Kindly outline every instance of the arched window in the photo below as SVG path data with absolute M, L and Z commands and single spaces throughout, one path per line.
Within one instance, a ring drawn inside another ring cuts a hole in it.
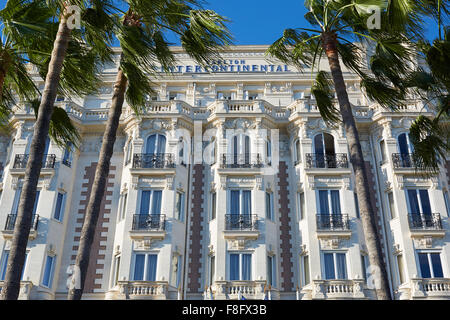
M 336 168 L 336 157 L 335 150 L 334 139 L 332 135 L 327 133 L 319 133 L 314 138 L 314 143 L 315 163 L 317 168 Z
M 152 134 L 154 135 L 150 135 L 147 139 L 146 148 L 146 154 L 154 154 L 152 155 L 159 154 L 164 154 L 165 152 L 166 142 L 166 138 L 164 135 L 160 134 Z
M 250 164 L 250 138 L 248 135 L 242 134 L 238 134 L 233 137 L 232 144 L 233 163 L 236 164 Z

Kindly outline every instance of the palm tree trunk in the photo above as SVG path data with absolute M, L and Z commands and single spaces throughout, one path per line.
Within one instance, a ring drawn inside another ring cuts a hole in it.
M 39 110 L 38 116 L 34 126 L 34 131 L 30 149 L 29 159 L 27 163 L 26 171 L 15 224 L 14 233 L 11 245 L 5 279 L 5 285 L 2 291 L 1 299 L 6 300 L 16 300 L 19 294 L 21 273 L 24 265 L 26 249 L 32 220 L 32 214 L 34 205 L 37 186 L 43 161 L 43 154 L 46 140 L 48 136 L 49 126 L 54 107 L 54 102 L 57 94 L 61 72 L 70 39 L 71 30 L 68 28 L 66 19 L 62 14 L 52 53 Z
M 96 168 L 95 176 L 89 201 L 86 209 L 86 213 L 81 233 L 79 245 L 75 265 L 75 270 L 79 270 L 80 288 L 72 288 L 69 290 L 68 297 L 69 300 L 80 300 L 83 292 L 87 271 L 89 264 L 90 252 L 94 237 L 99 215 L 101 202 L 103 198 L 108 175 L 109 174 L 110 160 L 113 153 L 113 149 L 116 138 L 116 133 L 118 128 L 128 80 L 123 71 L 119 69 L 114 87 L 114 93 L 112 99 L 112 105 L 110 109 L 100 152 L 99 162 Z
M 322 34 L 323 46 L 327 56 L 337 95 L 343 122 L 350 151 L 350 156 L 355 176 L 356 191 L 359 204 L 361 220 L 368 252 L 369 260 L 371 266 L 376 266 L 379 271 L 374 276 L 380 278 L 375 280 L 376 285 L 376 295 L 379 300 L 390 300 L 391 296 L 390 291 L 386 268 L 383 258 L 381 242 L 377 230 L 377 225 L 375 213 L 370 197 L 369 181 L 364 161 L 362 150 L 356 125 L 353 115 L 340 65 L 337 48 L 337 38 L 335 33 L 327 32 Z

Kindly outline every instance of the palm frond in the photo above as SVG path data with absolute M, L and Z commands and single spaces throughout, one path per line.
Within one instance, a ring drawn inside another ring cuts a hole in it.
M 321 115 L 324 121 L 329 125 L 340 121 L 340 114 L 333 101 L 334 97 L 334 88 L 333 83 L 331 77 L 329 73 L 325 71 L 319 71 L 316 76 L 314 83 L 311 89 L 311 92 L 314 96 Z

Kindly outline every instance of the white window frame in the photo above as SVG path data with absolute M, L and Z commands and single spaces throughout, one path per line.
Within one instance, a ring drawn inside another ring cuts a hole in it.
M 175 194 L 175 211 L 176 215 L 175 219 L 176 219 L 179 221 L 184 222 L 185 218 L 185 192 L 179 191 L 178 190 Z M 178 201 L 176 201 L 180 198 L 181 205 L 179 209 L 178 208 Z
M 343 204 L 346 203 L 342 201 L 342 195 L 343 197 L 341 190 L 338 188 L 320 188 L 316 189 L 316 206 L 317 210 L 316 210 L 318 214 L 324 214 L 326 213 L 322 212 L 321 213 L 322 209 L 320 205 L 320 192 L 318 191 L 327 191 L 328 201 L 328 205 L 329 215 L 334 214 L 332 210 L 332 202 L 331 191 L 338 191 L 339 195 L 339 202 L 341 214 L 342 214 L 346 211 L 343 208 Z
M 59 222 L 63 222 L 65 214 L 65 209 L 67 197 L 67 193 L 62 191 L 58 191 L 56 195 L 56 200 L 54 204 L 52 219 Z M 60 211 L 60 215 L 59 219 L 55 217 L 57 203 L 59 194 L 62 194 L 62 201 Z
M 57 258 L 57 256 L 55 255 L 46 254 L 45 257 L 44 261 L 44 265 L 42 274 L 41 285 L 44 287 L 51 289 L 53 286 L 54 277 L 55 273 Z M 47 260 L 50 256 L 53 260 L 52 261 L 51 269 L 50 267 L 49 283 L 48 285 L 44 284 L 44 280 L 46 272 L 46 268 Z
M 407 208 L 409 213 L 414 214 L 424 214 L 423 210 L 422 199 L 420 195 L 420 190 L 426 190 L 427 192 L 430 205 L 431 213 L 435 212 L 434 211 L 433 206 L 433 202 L 428 188 L 415 187 L 411 188 L 409 187 L 405 189 L 407 204 Z M 419 208 L 420 212 L 412 212 L 409 193 L 408 190 L 415 190 L 419 206 Z
M 265 200 L 266 204 L 265 208 L 266 212 L 266 218 L 270 220 L 271 221 L 275 221 L 274 196 L 273 192 L 270 192 L 266 191 L 265 194 Z M 267 204 L 267 200 L 269 196 L 269 199 L 270 205 Z M 269 210 L 269 212 L 266 211 Z
M 254 256 L 253 252 L 243 251 L 235 251 L 231 252 L 228 252 L 228 258 L 227 256 L 228 262 L 227 275 L 227 279 L 231 279 L 231 255 L 235 254 L 240 256 L 239 257 L 239 279 L 237 280 L 227 280 L 230 281 L 253 281 L 254 265 Z M 244 254 L 248 254 L 251 256 L 250 261 L 250 279 L 248 280 L 242 280 L 243 276 L 242 272 L 243 270 L 242 265 L 243 267 L 243 256 Z
M 331 251 L 327 250 L 323 250 L 322 252 L 321 250 L 321 262 L 322 260 L 321 266 L 321 270 L 323 279 L 330 280 L 348 280 L 349 276 L 349 264 L 347 251 L 343 250 L 335 250 Z M 335 279 L 326 279 L 325 260 L 325 254 L 333 254 L 333 263 L 334 267 Z M 346 268 L 345 272 L 346 278 L 344 279 L 337 279 L 338 274 L 338 270 L 336 261 L 336 254 L 344 254 L 345 256 L 345 260 Z
M 227 193 L 228 193 L 227 208 L 230 208 L 227 210 L 227 214 L 234 214 L 236 213 L 231 213 L 231 191 L 239 191 L 239 215 L 242 215 L 243 209 L 243 203 L 244 199 L 243 195 L 243 191 L 250 191 L 250 210 L 249 215 L 252 215 L 254 204 L 253 206 L 254 198 L 253 200 L 254 195 L 251 188 L 230 188 Z M 216 200 L 216 209 L 217 207 L 217 198 Z
M 423 278 L 421 266 L 420 265 L 419 254 L 427 254 L 428 261 L 428 265 L 430 270 L 431 279 L 434 279 L 434 270 L 430 254 L 438 254 L 440 259 L 441 267 L 443 275 L 443 278 L 446 278 L 446 267 L 444 264 L 446 260 L 444 258 L 444 252 L 439 250 L 416 250 L 416 255 L 418 270 L 420 273 L 421 278 Z
M 156 262 L 155 281 L 157 281 L 158 277 L 159 256 L 157 252 L 145 251 L 134 251 L 132 255 L 132 261 L 130 273 L 131 273 L 131 278 L 130 276 L 131 281 L 150 281 L 148 280 L 144 280 L 147 278 L 148 274 L 147 275 L 148 270 L 147 266 L 148 260 L 148 256 L 151 255 L 157 255 Z M 145 255 L 144 262 L 144 267 L 143 280 L 134 280 L 135 278 L 135 269 L 136 259 L 137 255 Z
M 154 215 L 156 214 L 152 212 L 153 206 L 152 207 L 154 192 L 157 191 L 161 191 L 161 213 L 160 213 L 161 215 L 163 211 L 164 197 L 163 199 L 164 189 L 160 189 L 156 188 L 154 189 L 141 189 L 139 193 L 138 205 L 138 209 L 137 214 L 140 214 L 141 210 L 142 200 L 142 192 L 145 191 L 149 191 L 151 192 L 149 202 L 149 211 L 148 215 Z

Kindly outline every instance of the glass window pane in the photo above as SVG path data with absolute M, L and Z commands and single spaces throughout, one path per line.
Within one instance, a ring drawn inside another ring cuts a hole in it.
M 332 213 L 337 215 L 342 213 L 341 212 L 340 203 L 339 190 L 331 190 L 331 195 L 332 209 Z
M 246 215 L 250 215 L 251 213 L 251 191 L 247 190 L 244 190 L 243 193 L 243 203 L 242 214 Z
M 272 258 L 272 256 L 268 256 L 267 259 L 267 281 L 269 285 L 273 285 L 272 283 L 273 279 Z
M 153 192 L 152 205 L 152 210 L 151 214 L 153 215 L 157 215 L 161 214 L 161 207 L 162 195 L 162 191 L 160 190 Z
M 338 277 L 336 278 L 341 279 L 345 279 L 347 278 L 346 267 L 346 255 L 343 253 L 337 253 L 336 256 L 336 262 Z
M 251 254 L 242 254 L 242 279 L 240 280 L 251 280 Z
M 416 189 L 409 189 L 408 191 L 407 189 L 410 208 L 411 212 L 409 213 L 416 214 L 420 214 L 420 209 L 417 197 L 417 194 Z
M 162 154 L 166 153 L 165 152 L 166 140 L 165 136 L 161 135 L 158 135 L 158 142 L 157 153 Z
M 212 201 L 211 208 L 211 219 L 215 219 L 216 217 L 216 193 L 212 193 L 211 196 L 211 203 Z
M 325 279 L 327 280 L 331 279 L 335 279 L 335 275 L 334 262 L 333 254 L 329 253 L 325 253 L 324 255 Z
M 306 285 L 310 283 L 310 279 L 309 264 L 309 258 L 308 256 L 304 256 L 303 259 L 304 275 L 304 279 L 305 281 L 304 285 Z
M 231 203 L 230 214 L 238 214 L 240 213 L 239 198 L 240 192 L 237 190 L 232 190 L 231 193 Z
M 237 254 L 230 254 L 230 279 L 231 281 L 235 280 L 239 280 L 240 277 L 239 272 L 239 255 Z
M 150 200 L 151 191 L 146 190 L 141 192 L 141 197 L 140 214 L 143 215 L 147 215 L 149 214 L 149 210 Z
M 422 278 L 431 278 L 431 274 L 428 260 L 428 256 L 429 255 L 420 253 L 419 255 L 418 253 L 420 267 L 421 273 Z
M 146 147 L 146 153 L 149 154 L 154 154 L 156 149 L 156 135 L 152 135 L 148 137 Z
M 361 218 L 360 217 L 359 202 L 358 201 L 356 192 L 354 192 L 354 198 L 356 213 L 357 218 Z
M 61 216 L 61 211 L 62 207 L 63 197 L 64 195 L 60 193 L 58 193 L 54 216 L 55 219 L 60 220 Z
M 319 200 L 320 210 L 319 214 L 329 214 L 329 208 L 328 195 L 328 191 L 326 190 L 319 190 Z
M 136 257 L 135 258 L 134 275 L 133 280 L 143 280 L 144 278 L 144 271 L 145 259 L 145 255 L 143 254 L 138 254 L 134 256 Z
M 441 263 L 440 254 L 438 253 L 432 253 L 430 254 L 432 265 L 434 278 L 443 278 L 443 272 Z
M 7 266 L 7 264 L 9 256 L 9 251 L 4 251 L 3 254 L 0 266 L 0 279 L 2 282 L 5 278 Z
M 36 214 L 36 210 L 38 205 L 40 193 L 40 190 L 37 190 L 36 193 L 34 206 L 33 211 L 33 215 Z
M 52 278 L 53 268 L 54 258 L 56 257 L 47 256 L 44 272 L 43 283 L 43 285 L 50 288 L 52 284 Z
M 428 192 L 428 190 L 419 190 L 419 192 L 422 208 L 422 213 L 426 215 L 431 215 L 431 207 Z
M 146 280 L 149 281 L 156 281 L 156 277 L 157 261 L 157 255 L 153 255 L 153 254 L 147 256 L 147 269 Z

